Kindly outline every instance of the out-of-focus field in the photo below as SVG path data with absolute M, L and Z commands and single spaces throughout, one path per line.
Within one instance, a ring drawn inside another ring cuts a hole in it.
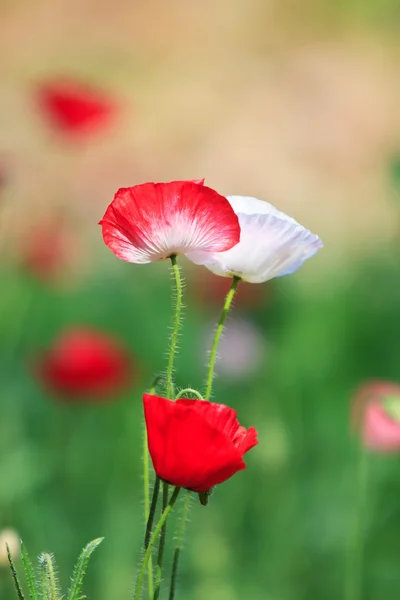
M 117 188 L 147 181 L 201 178 L 221 193 L 253 195 L 268 200 L 318 234 L 326 247 L 294 276 L 266 283 L 248 305 L 244 288 L 230 317 L 214 392 L 215 398 L 237 409 L 242 422 L 258 428 L 260 445 L 247 456 L 248 469 L 217 489 L 207 509 L 193 502 L 180 579 L 181 597 L 186 600 L 337 600 L 343 593 L 344 556 L 353 513 L 354 449 L 349 436 L 349 407 L 356 388 L 368 379 L 400 380 L 400 266 L 399 262 L 400 180 L 395 164 L 400 155 L 398 5 L 395 1 L 345 2 L 240 0 L 202 3 L 120 0 L 3 0 L 0 9 L 0 173 L 3 184 L 0 193 L 0 529 L 14 527 L 34 555 L 44 550 L 55 552 L 64 588 L 79 550 L 90 538 L 107 537 L 90 564 L 85 592 L 93 600 L 129 599 L 143 534 L 141 459 L 142 414 L 141 394 L 164 366 L 171 320 L 170 278 L 166 264 L 138 266 L 120 262 L 104 247 L 98 222 Z M 97 328 L 118 337 L 133 355 L 136 375 L 129 389 L 110 402 L 67 402 L 56 398 L 39 382 L 35 366 L 39 356 L 66 328 L 77 325 Z M 363 600 L 396 600 L 400 584 L 400 469 L 399 456 L 370 455 Z M 67 142 L 52 130 L 34 100 L 38 83 L 58 76 L 82 79 L 103 90 L 116 104 L 116 119 L 109 131 L 90 140 Z M 207 343 L 224 299 L 215 279 L 181 260 L 187 278 L 185 319 L 177 372 L 177 385 L 199 387 L 204 383 Z M 54 248 L 56 272 L 43 280 L 26 260 L 26 248 L 37 239 Z M 0 599 L 13 599 L 9 570 L 0 564 Z M 59 257 L 54 231 L 65 239 Z

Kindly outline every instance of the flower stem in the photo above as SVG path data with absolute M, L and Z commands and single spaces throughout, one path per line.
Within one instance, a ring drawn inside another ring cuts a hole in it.
M 197 397 L 197 399 L 201 400 L 205 400 L 204 399 L 200 393 L 196 390 L 192 388 L 184 388 L 186 389 L 182 389 L 177 395 L 175 399 L 176 400 L 180 399 L 183 395 L 185 395 L 189 393 Z
M 175 311 L 173 330 L 170 343 L 169 357 L 168 361 L 166 381 L 166 395 L 168 399 L 172 398 L 173 392 L 173 370 L 179 332 L 181 316 L 182 302 L 182 293 L 183 287 L 179 267 L 176 261 L 176 255 L 172 255 L 170 258 L 175 282 Z
M 144 493 L 144 509 L 146 525 L 144 548 L 146 550 L 148 546 L 153 525 L 157 503 L 160 485 L 160 479 L 156 477 L 154 485 L 152 499 L 150 505 L 150 487 L 149 464 L 148 439 L 146 426 L 146 424 L 144 428 L 143 453 L 143 471 Z M 152 555 L 150 555 L 148 566 L 148 590 L 149 600 L 152 600 L 153 594 L 153 576 Z M 157 384 L 159 383 L 160 377 L 158 376 L 154 381 L 150 390 L 149 394 L 155 394 Z
M 184 534 L 190 506 L 191 495 L 192 493 L 189 489 L 187 491 L 186 497 L 182 512 L 181 519 L 175 546 L 171 576 L 170 590 L 169 595 L 169 600 L 174 600 L 175 596 L 176 583 L 178 570 L 179 558 L 182 547 Z
M 156 585 L 153 600 L 159 599 L 162 574 L 162 569 L 166 537 L 166 521 L 161 530 L 159 544 L 157 561 L 156 576 Z M 165 482 L 163 482 L 162 515 L 168 507 L 168 493 L 169 485 Z
M 145 574 L 154 545 L 166 520 L 174 505 L 181 488 L 176 487 L 168 503 L 166 508 L 156 526 L 150 538 L 149 544 L 145 552 L 136 581 L 135 586 L 133 600 L 140 600 Z
M 240 278 L 234 275 L 232 282 L 231 288 L 226 296 L 224 304 L 211 349 L 208 370 L 206 390 L 205 395 L 205 399 L 209 400 L 211 395 L 214 373 L 216 359 L 218 346 L 225 322 L 228 313 L 233 299 L 235 295 Z
M 363 545 L 365 529 L 366 505 L 366 497 L 368 478 L 368 456 L 361 444 L 356 458 L 355 471 L 355 488 L 354 493 L 355 503 L 354 508 L 353 521 L 349 530 L 347 553 L 345 584 L 345 600 L 360 600 L 362 597 L 362 573 L 363 551 Z

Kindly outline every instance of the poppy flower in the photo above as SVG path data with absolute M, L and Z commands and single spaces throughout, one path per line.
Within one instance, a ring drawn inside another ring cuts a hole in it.
M 228 479 L 237 472 L 247 468 L 242 456 L 257 444 L 257 431 L 252 427 L 247 430 L 239 424 L 234 410 L 224 405 L 198 400 L 180 399 L 175 402 L 162 397 L 144 394 L 143 398 L 149 450 L 155 471 L 160 478 L 171 484 L 198 492 L 205 492 Z
M 71 265 L 76 254 L 78 245 L 77 240 L 73 238 L 61 220 L 48 218 L 37 224 L 32 226 L 29 235 L 25 235 L 20 248 L 20 263 L 30 274 L 39 279 L 46 282 L 51 281 L 66 273 Z
M 115 105 L 104 94 L 88 85 L 77 81 L 67 80 L 55 80 L 42 83 L 38 88 L 37 97 L 39 107 L 55 129 L 65 136 L 83 136 L 103 130 L 110 122 L 116 110 Z
M 240 238 L 240 229 L 238 219 L 227 199 L 210 188 L 203 185 L 202 181 L 175 181 L 168 183 L 146 183 L 118 190 L 100 223 L 104 241 L 113 253 L 122 260 L 140 264 L 167 259 L 172 255 L 183 254 L 197 250 L 208 252 L 228 250 L 238 243 Z
M 303 227 L 293 219 L 266 202 L 252 197 L 228 196 L 228 200 L 238 217 L 241 229 L 241 236 L 239 244 L 226 251 L 203 253 L 205 252 L 191 252 L 186 256 L 195 263 L 206 266 L 209 270 L 218 275 L 229 277 L 236 276 L 251 283 L 261 283 L 273 278 L 293 273 L 309 258 L 315 254 L 323 245 L 319 237 Z
M 73 328 L 63 332 L 56 341 L 52 348 L 43 355 L 39 361 L 38 368 L 38 375 L 44 384 L 54 393 L 66 397 L 74 397 L 78 396 L 91 397 L 107 396 L 119 392 L 127 385 L 133 374 L 133 365 L 126 351 L 117 340 L 104 333 L 88 328 Z
M 356 394 L 355 401 L 353 407 L 353 424 L 359 429 L 364 446 L 369 449 L 384 453 L 396 452 L 400 451 L 400 385 L 394 383 L 383 381 L 374 381 L 363 385 Z

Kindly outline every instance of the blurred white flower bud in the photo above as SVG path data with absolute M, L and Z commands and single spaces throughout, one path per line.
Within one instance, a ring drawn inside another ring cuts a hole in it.
M 7 528 L 0 531 L 0 567 L 9 565 L 7 553 L 6 544 L 8 544 L 12 558 L 17 559 L 20 553 L 20 538 L 18 534 L 13 528 Z

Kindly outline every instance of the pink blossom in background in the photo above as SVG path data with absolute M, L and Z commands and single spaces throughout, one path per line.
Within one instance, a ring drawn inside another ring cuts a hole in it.
M 363 443 L 366 448 L 380 452 L 387 453 L 400 451 L 400 385 L 395 383 L 384 381 L 372 381 L 363 385 L 357 392 L 353 406 L 353 424 L 359 429 Z

